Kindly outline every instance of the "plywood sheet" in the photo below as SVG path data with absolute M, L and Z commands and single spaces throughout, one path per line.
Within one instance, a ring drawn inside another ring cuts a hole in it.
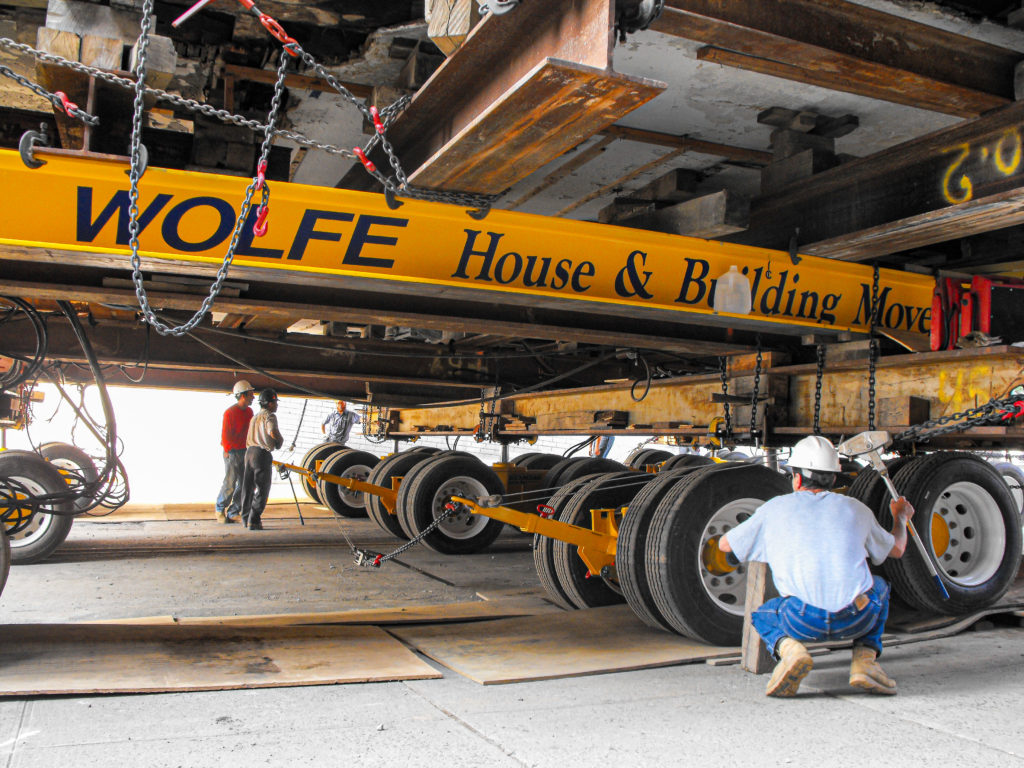
M 207 617 L 178 617 L 173 620 L 182 625 L 270 626 L 340 624 L 348 625 L 435 624 L 492 620 L 549 613 L 563 613 L 562 609 L 541 598 L 533 597 L 523 597 L 484 601 L 467 602 L 433 605 L 414 605 L 388 609 L 376 609 L 333 612 Z M 164 617 L 154 617 L 160 621 Z
M 3 629 L 4 642 L 0 650 L 0 696 L 216 690 L 437 678 L 442 676 L 378 627 L 304 627 L 240 628 L 179 626 L 8 624 Z
M 182 503 L 180 504 L 129 504 L 108 515 L 98 516 L 81 515 L 77 520 L 99 522 L 150 521 L 177 521 L 217 519 L 212 503 Z M 263 515 L 264 519 L 299 519 L 293 500 L 271 500 L 266 507 Z M 304 519 L 323 519 L 333 517 L 332 513 L 324 506 L 300 499 L 300 508 Z
M 626 605 L 500 620 L 461 626 L 414 626 L 389 629 L 392 634 L 447 667 L 481 684 L 493 684 L 557 678 L 664 666 L 735 654 L 738 649 L 711 646 L 649 627 L 641 622 Z

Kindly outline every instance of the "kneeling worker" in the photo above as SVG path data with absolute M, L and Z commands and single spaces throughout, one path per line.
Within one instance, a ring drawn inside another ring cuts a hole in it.
M 881 638 L 888 614 L 889 586 L 883 578 L 870 574 L 867 558 L 877 565 L 888 557 L 901 558 L 907 545 L 906 523 L 915 512 L 905 497 L 890 503 L 894 521 L 891 533 L 883 530 L 868 507 L 856 499 L 830 492 L 840 468 L 838 453 L 827 439 L 813 435 L 798 442 L 789 459 L 794 494 L 775 497 L 758 508 L 752 516 L 719 539 L 720 550 L 733 553 L 741 561 L 767 562 L 781 597 L 769 600 L 752 614 L 752 623 L 770 652 L 779 661 L 769 681 L 766 695 L 781 697 L 795 696 L 802 679 L 811 671 L 814 662 L 801 641 L 853 639 L 850 685 L 878 694 L 896 694 L 896 685 L 875 660 L 882 653 Z

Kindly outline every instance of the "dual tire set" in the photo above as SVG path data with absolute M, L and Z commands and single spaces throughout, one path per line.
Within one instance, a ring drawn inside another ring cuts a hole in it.
M 41 446 L 38 453 L 20 450 L 0 450 L 0 477 L 14 498 L 64 493 L 71 487 L 93 483 L 98 479 L 98 472 L 93 460 L 83 451 L 66 443 L 52 442 Z M 90 501 L 87 497 L 43 507 L 27 520 L 19 521 L 17 514 L 9 515 L 4 538 L 7 542 L 0 553 L 0 591 L 10 565 L 38 563 L 50 556 L 66 539 L 71 529 L 75 515 L 90 507 Z M 2 499 L 0 505 L 6 508 L 13 506 L 10 499 Z
M 554 520 L 590 528 L 592 509 L 619 509 L 617 552 L 614 569 L 599 577 L 590 577 L 574 545 L 535 535 L 532 550 L 538 577 L 550 599 L 565 608 L 587 608 L 626 602 L 646 624 L 716 645 L 737 645 L 741 638 L 747 575 L 745 565 L 730 566 L 716 545 L 721 536 L 749 517 L 764 501 L 792 490 L 786 475 L 741 459 L 718 463 L 697 454 L 671 454 L 655 449 L 632 456 L 629 466 L 601 458 L 564 458 L 540 453 L 523 454 L 512 461 L 521 469 L 545 471 L 529 506 L 543 501 Z M 903 601 L 923 610 L 954 615 L 980 609 L 998 600 L 1012 584 L 1021 559 L 1021 507 L 999 469 L 969 453 L 942 452 L 922 457 L 894 460 L 890 470 L 897 488 L 916 507 L 915 524 L 933 555 L 951 599 L 943 600 L 916 548 L 910 547 L 902 559 L 886 561 L 881 570 Z M 367 482 L 389 488 L 400 477 L 395 514 L 388 512 L 380 497 L 353 494 L 366 504 L 359 508 L 383 529 L 401 540 L 421 535 L 442 515 L 450 496 L 479 497 L 506 492 L 497 473 L 469 453 L 420 448 L 394 454 L 378 462 L 371 454 L 323 445 L 307 454 L 307 458 L 325 450 L 329 458 L 320 467 L 324 473 L 365 472 Z M 448 518 L 425 535 L 424 545 L 442 554 L 467 554 L 482 551 L 500 535 L 502 522 L 466 513 Z M 886 487 L 872 469 L 860 471 L 847 494 L 864 502 L 887 530 L 891 525 Z M 309 494 L 334 509 L 323 480 Z M 657 464 L 658 474 L 638 470 Z

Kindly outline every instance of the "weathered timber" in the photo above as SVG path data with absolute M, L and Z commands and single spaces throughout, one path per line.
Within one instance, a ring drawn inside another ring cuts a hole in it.
M 663 430 L 657 432 L 705 436 L 711 420 L 722 415 L 722 406 L 712 401 L 712 395 L 721 393 L 721 382 L 717 373 L 653 381 L 647 397 L 638 404 L 630 396 L 631 382 L 580 389 L 507 396 L 500 402 L 513 404 L 511 411 L 521 420 L 532 419 L 531 433 L 596 434 L 592 414 L 599 410 L 628 411 L 631 424 L 656 424 L 668 418 L 694 427 Z M 1024 362 L 1024 350 L 1003 346 L 941 353 L 898 355 L 880 359 L 877 369 L 877 390 L 891 397 L 915 397 L 927 400 L 928 413 L 933 419 L 985 403 L 993 397 L 1000 397 L 1017 379 Z M 820 423 L 825 435 L 849 434 L 866 429 L 868 411 L 867 360 L 827 362 L 823 378 Z M 784 425 L 769 413 L 768 420 L 779 443 L 794 442 L 812 431 L 814 420 L 815 366 L 811 364 L 773 366 L 763 365 L 761 394 L 785 400 Z M 456 430 L 471 430 L 479 420 L 479 403 L 430 411 L 402 410 L 398 431 L 411 434 L 414 424 L 443 422 Z M 950 441 L 980 441 L 995 446 L 1024 446 L 1024 427 L 1018 426 L 978 427 L 951 437 Z M 730 393 L 752 389 L 752 377 L 730 375 Z M 746 432 L 750 409 L 744 409 L 733 421 L 734 432 Z M 879 423 L 878 428 L 898 432 L 903 425 Z M 788 396 L 778 388 L 788 382 Z M 893 417 L 905 421 L 903 413 L 894 413 Z
M 613 125 L 601 132 L 621 139 L 685 150 L 700 154 L 722 157 L 729 161 L 739 165 L 762 166 L 771 161 L 771 154 L 760 150 L 739 147 L 698 139 L 685 135 L 678 135 L 617 125 Z
M 679 148 L 666 153 L 628 172 L 620 177 L 564 207 L 554 215 L 559 216 L 564 216 L 592 201 L 603 197 L 637 177 L 642 175 L 666 163 L 670 162 L 684 153 L 684 149 Z
M 1001 228 L 1024 222 L 1024 143 L 1019 127 L 1024 119 L 1024 103 L 1015 103 L 968 121 L 898 145 L 868 157 L 852 160 L 772 195 L 757 197 L 752 203 L 749 230 L 728 240 L 767 247 L 787 248 L 791 234 L 800 228 L 799 252 L 856 261 Z
M 839 162 L 834 153 L 815 149 L 807 149 L 770 164 L 761 170 L 761 194 L 771 194 L 781 191 L 791 184 L 802 182 L 814 175 L 837 166 Z
M 52 93 L 59 91 L 64 92 L 70 101 L 82 108 L 88 110 L 89 85 L 88 78 L 63 67 L 43 63 L 36 61 L 36 81 L 44 88 Z M 37 49 L 73 61 L 78 61 L 81 50 L 81 39 L 76 33 L 40 27 L 37 33 Z M 58 128 L 61 146 L 66 149 L 83 149 L 84 132 L 83 123 L 65 114 L 54 106 L 53 111 Z
M 747 226 L 749 215 L 749 198 L 725 189 L 623 220 L 619 223 L 625 226 L 675 234 L 706 238 L 717 238 L 744 230 Z
M 774 661 L 768 652 L 751 622 L 751 615 L 768 600 L 778 596 L 767 564 L 762 562 L 750 562 L 747 566 L 747 577 L 742 638 L 741 662 L 742 668 L 755 674 L 764 674 L 774 667 Z
M 971 91 L 908 73 L 871 65 L 863 72 L 864 64 L 860 60 L 822 50 L 807 49 L 803 60 L 798 64 L 758 55 L 750 55 L 711 46 L 699 49 L 697 59 L 832 90 L 838 90 L 931 111 L 965 117 L 973 117 L 1007 103 L 1008 99 Z
M 599 329 L 567 324 L 558 325 L 502 319 L 491 316 L 469 317 L 402 311 L 391 308 L 371 309 L 349 306 L 261 300 L 236 299 L 219 296 L 212 309 L 236 317 L 245 318 L 257 315 L 289 318 L 314 316 L 322 320 L 348 323 L 421 328 L 470 333 L 496 333 L 519 338 L 545 339 L 654 349 L 686 355 L 730 355 L 748 351 L 749 347 L 739 344 L 694 340 L 665 335 L 633 333 L 622 329 Z M 64 299 L 133 307 L 137 301 L 134 291 L 76 285 L 34 283 L 5 279 L 3 285 L 6 294 L 24 298 L 49 300 Z M 149 300 L 154 307 L 193 312 L 200 307 L 201 297 L 182 293 L 170 293 L 157 290 L 149 292 Z
M 242 80 L 270 84 L 274 84 L 277 79 L 276 71 L 227 63 L 223 68 L 224 75 L 235 80 Z M 285 78 L 285 87 L 299 90 L 337 93 L 335 89 L 320 77 L 294 74 L 287 74 Z M 361 98 L 367 98 L 373 96 L 374 86 L 344 81 L 338 81 L 355 96 Z
M 555 170 L 545 176 L 542 182 L 514 200 L 501 204 L 504 209 L 513 210 L 572 173 L 602 154 L 609 145 L 615 141 L 615 137 L 606 135 L 585 149 L 581 150 Z
M 476 27 L 456 54 L 445 62 L 392 125 L 389 137 L 408 168 L 411 182 L 419 186 L 491 194 L 499 193 L 657 95 L 666 87 L 664 83 L 615 73 L 611 68 L 612 4 L 609 0 L 554 0 L 534 6 L 525 14 L 489 15 Z M 367 189 L 367 180 L 350 171 L 340 185 Z
M 427 0 L 428 37 L 446 56 L 450 56 L 461 46 L 472 29 L 481 19 L 478 3 L 474 0 Z
M 670 0 L 652 29 L 712 45 L 703 57 L 750 69 L 778 65 L 771 74 L 810 83 L 812 77 L 826 87 L 961 116 L 975 116 L 1013 99 L 1013 72 L 1019 53 L 842 0 L 781 0 L 771 3 L 756 3 L 743 0 Z

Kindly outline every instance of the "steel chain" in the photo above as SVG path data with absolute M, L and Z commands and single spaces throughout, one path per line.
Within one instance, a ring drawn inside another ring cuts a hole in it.
M 15 72 L 8 67 L 0 65 L 0 73 L 48 100 L 57 108 L 69 116 L 78 119 L 91 126 L 96 126 L 100 124 L 99 118 L 86 112 L 73 103 L 67 104 L 54 93 L 48 91 L 33 81 Z
M 252 119 L 159 89 L 146 86 L 144 91 L 147 95 L 197 113 L 261 133 L 267 132 L 268 125 Z M 0 38 L 0 47 L 6 47 L 32 55 L 39 61 L 65 67 L 133 91 L 137 84 L 131 79 L 37 50 L 26 44 L 16 42 L 8 38 Z M 271 128 L 274 137 L 292 141 L 301 145 L 353 160 L 357 157 L 350 149 L 316 141 L 298 132 L 279 128 Z M 408 97 L 404 97 L 396 102 L 407 101 Z
M 982 426 L 988 424 L 997 416 L 1001 420 L 1008 414 L 1019 415 L 1020 411 L 1012 406 L 1022 401 L 1019 396 L 1000 399 L 994 398 L 986 404 L 914 425 L 892 437 L 894 442 L 915 442 L 922 443 L 941 435 L 963 431 L 974 426 Z
M 727 399 L 729 390 L 727 372 L 727 357 L 720 357 L 719 361 L 722 393 Z M 732 434 L 731 409 L 730 403 L 726 400 L 724 403 L 724 419 L 725 435 L 726 439 L 731 438 Z
M 814 411 L 813 434 L 817 435 L 821 435 L 820 424 L 820 419 L 822 388 L 825 357 L 825 349 L 824 345 L 818 344 L 816 351 L 816 369 L 815 390 Z
M 873 272 L 869 333 L 869 371 L 868 394 L 868 430 L 875 430 L 876 422 L 876 370 L 879 346 L 876 336 L 876 328 L 879 298 L 879 268 L 875 264 Z
M 357 555 L 357 565 L 369 567 L 378 567 L 385 562 L 394 559 L 420 542 L 443 522 L 455 513 L 456 509 L 453 504 L 452 508 L 445 508 L 444 512 L 419 534 L 388 554 L 377 553 L 352 547 L 353 554 Z M 345 539 L 351 542 L 346 535 Z M 374 557 L 369 558 L 370 554 Z
M 757 446 L 756 429 L 759 390 L 762 365 L 762 347 L 760 335 L 758 335 L 757 342 L 757 349 L 754 380 L 751 402 L 750 437 L 755 446 Z
M 369 152 L 379 143 L 389 158 L 389 163 L 395 171 L 395 180 L 386 177 L 379 171 L 368 171 L 384 188 L 388 195 L 445 203 L 486 212 L 501 195 L 489 195 L 420 189 L 410 185 L 392 146 L 382 134 L 375 133 L 367 143 L 365 152 Z M 276 128 L 271 123 L 266 124 L 165 91 L 144 86 L 145 94 L 197 113 L 261 133 L 270 133 L 276 138 L 292 141 L 300 145 L 352 160 L 359 159 L 352 150 L 312 139 L 296 131 Z M 127 78 L 52 54 L 46 53 L 8 38 L 0 38 L 0 46 L 30 54 L 38 60 L 71 69 L 128 89 L 137 90 L 137 83 Z M 367 120 L 371 119 L 369 110 L 358 100 L 328 71 L 297 43 L 287 43 L 283 49 L 292 51 L 348 101 L 357 107 Z M 412 98 L 406 95 L 381 110 L 380 114 L 385 130 Z M 254 5 L 253 12 L 260 16 Z
M 210 310 L 225 281 L 250 210 L 252 198 L 258 185 L 262 184 L 265 198 L 268 193 L 266 183 L 255 177 L 247 187 L 230 242 L 214 281 L 200 307 L 187 322 L 172 327 L 159 320 L 149 304 L 143 283 L 138 239 L 140 231 L 138 200 L 139 196 L 141 130 L 145 91 L 144 82 L 147 53 L 154 0 L 144 0 L 142 26 L 138 47 L 134 106 L 130 158 L 129 225 L 132 277 L 143 318 L 161 335 L 183 336 L 196 328 Z M 265 134 L 257 167 L 265 169 L 274 139 L 273 130 L 280 108 L 289 56 L 286 51 L 282 51 L 268 119 L 268 129 Z

